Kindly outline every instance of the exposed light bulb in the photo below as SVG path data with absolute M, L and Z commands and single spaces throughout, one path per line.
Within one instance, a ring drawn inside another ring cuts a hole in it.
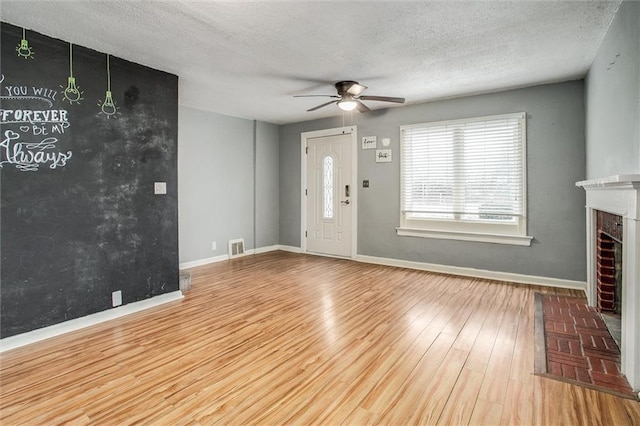
M 107 90 L 106 92 L 105 99 L 101 106 L 101 111 L 109 118 L 117 112 L 117 108 L 112 98 L 112 94 L 111 91 Z
M 34 52 L 30 47 L 27 40 L 23 39 L 22 39 L 19 46 L 16 47 L 17 55 L 26 59 L 33 59 Z
M 118 113 L 118 108 L 112 97 L 111 87 L 110 80 L 111 82 L 110 73 L 110 55 L 106 54 L 106 59 L 107 83 L 107 88 L 104 101 L 102 102 L 98 101 L 98 107 L 100 105 L 101 113 L 105 114 L 108 119 L 114 116 Z
M 77 103 L 79 104 L 82 99 L 83 92 L 77 87 L 75 79 L 73 76 L 73 45 L 69 44 L 70 51 L 69 52 L 69 62 L 70 70 L 67 87 L 63 90 L 63 100 L 67 100 L 70 104 Z M 59 86 L 62 88 L 64 86 Z
M 76 85 L 75 78 L 70 76 L 68 79 L 68 86 L 64 89 L 64 93 L 63 97 L 72 104 L 75 103 L 79 103 L 82 98 L 82 93 Z
M 35 53 L 33 49 L 29 46 L 28 40 L 26 40 L 26 32 L 24 28 L 23 29 L 23 35 L 22 39 L 20 43 L 16 48 L 17 55 L 26 59 L 33 59 L 34 53 Z

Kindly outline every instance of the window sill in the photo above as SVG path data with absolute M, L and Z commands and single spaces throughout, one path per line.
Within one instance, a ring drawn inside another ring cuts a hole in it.
M 421 229 L 397 227 L 396 230 L 398 236 L 444 239 L 468 241 L 525 246 L 530 246 L 533 236 L 528 236 L 501 234 L 494 234 L 469 232 Z

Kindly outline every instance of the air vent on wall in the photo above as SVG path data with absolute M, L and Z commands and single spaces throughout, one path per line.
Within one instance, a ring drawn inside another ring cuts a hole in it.
M 245 252 L 244 247 L 244 239 L 237 239 L 233 240 L 229 240 L 228 245 L 228 255 L 230 259 L 242 256 L 244 256 Z

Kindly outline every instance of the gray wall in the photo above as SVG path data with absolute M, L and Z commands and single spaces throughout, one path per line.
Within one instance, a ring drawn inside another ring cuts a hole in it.
M 393 151 L 393 163 L 375 163 L 373 150 L 358 150 L 358 182 L 369 178 L 372 187 L 358 190 L 358 254 L 405 260 L 584 281 L 585 277 L 585 250 L 584 191 L 575 187 L 575 182 L 585 178 L 584 122 L 584 86 L 582 81 L 570 82 L 407 106 L 345 116 L 346 125 L 358 125 L 358 141 L 363 136 L 390 137 Z M 399 125 L 507 113 L 520 111 L 527 112 L 528 153 L 528 234 L 534 237 L 532 246 L 528 247 L 396 236 L 395 229 L 399 224 L 399 174 Z M 342 116 L 333 118 L 286 125 L 280 127 L 280 244 L 300 247 L 300 132 L 343 126 Z
M 178 147 L 179 233 L 180 263 L 195 261 L 226 254 L 228 239 L 244 238 L 247 249 L 254 248 L 254 239 L 259 235 L 258 246 L 277 244 L 278 212 L 277 199 L 278 160 L 277 155 L 278 134 L 276 126 L 228 116 L 181 106 L 179 110 Z M 217 242 L 217 250 L 212 250 L 212 241 Z
M 586 77 L 586 175 L 588 179 L 604 177 L 619 174 L 640 174 L 640 2 L 627 1 L 622 3 L 599 49 L 596 57 Z
M 263 122 L 256 122 L 256 129 L 256 230 L 256 247 L 265 247 L 279 244 L 279 126 Z

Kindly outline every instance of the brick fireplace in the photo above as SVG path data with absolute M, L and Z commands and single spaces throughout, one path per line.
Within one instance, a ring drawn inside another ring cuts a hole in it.
M 597 307 L 599 312 L 606 313 L 621 314 L 622 285 L 622 235 L 623 225 L 622 216 L 616 215 L 606 212 L 596 211 L 596 257 L 595 261 L 597 286 L 596 285 Z
M 605 178 L 577 182 L 575 186 L 582 187 L 586 192 L 587 271 L 587 282 L 586 291 L 589 304 L 596 307 L 603 312 L 613 312 L 619 308 L 621 319 L 621 368 L 635 392 L 640 391 L 640 175 L 617 175 Z M 620 282 L 616 287 L 616 273 Z M 619 269 L 615 270 L 618 262 Z

